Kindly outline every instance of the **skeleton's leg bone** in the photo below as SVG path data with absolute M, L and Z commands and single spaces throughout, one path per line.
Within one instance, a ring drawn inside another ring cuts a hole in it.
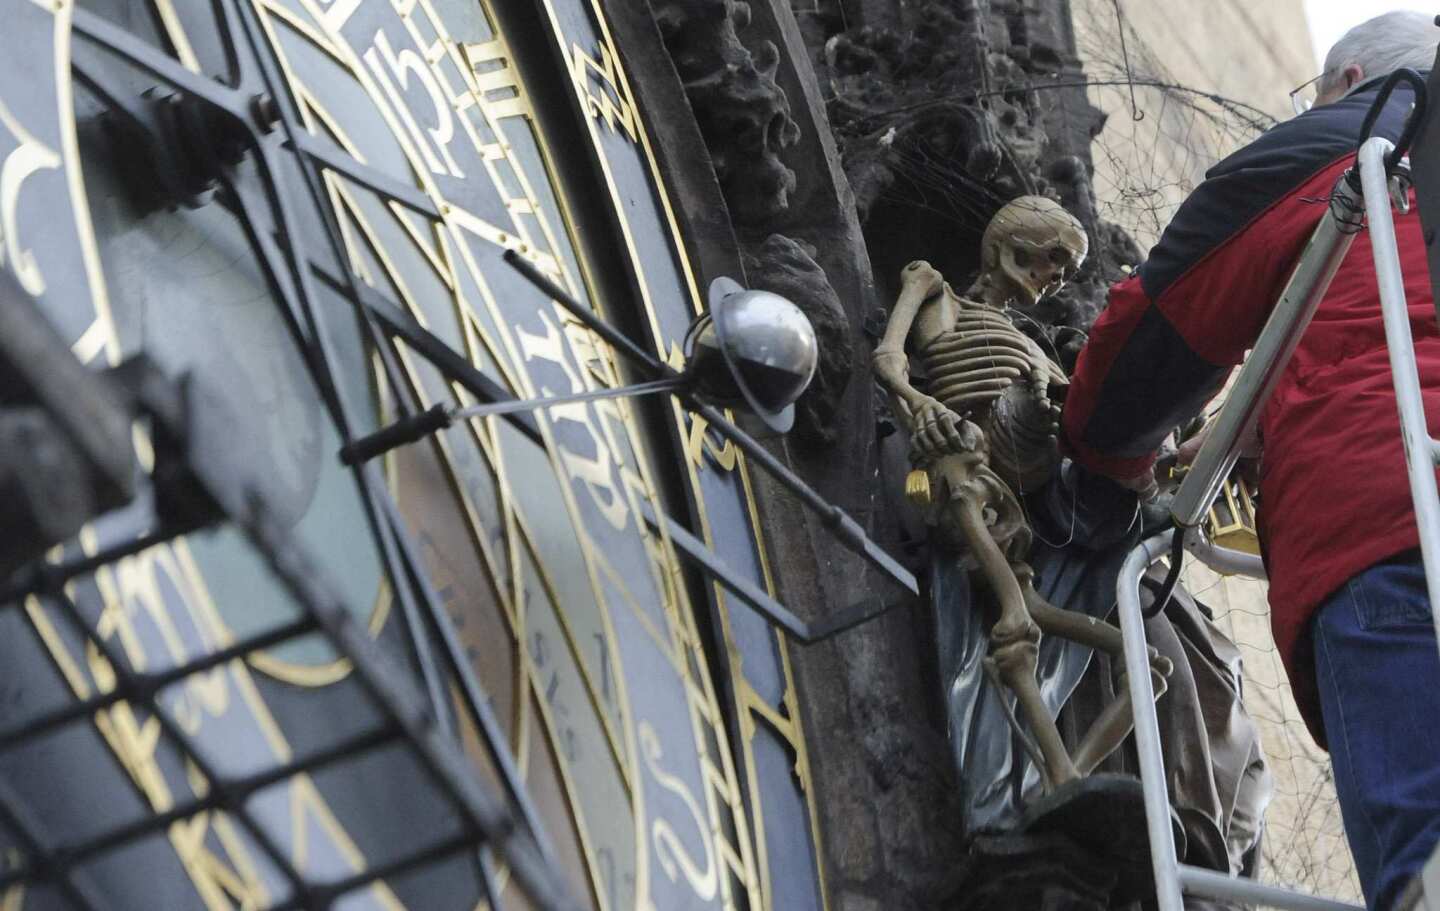
M 1017 716 L 1009 700 L 1003 698 L 999 700 L 1005 719 L 1036 769 L 1045 770 L 1045 758 L 1032 736 L 1027 732 Z M 987 679 L 997 694 L 1003 693 L 1006 688 L 1001 678 L 993 658 L 987 657 L 981 663 Z
M 1080 777 L 1066 750 L 1057 727 L 1044 702 L 1036 677 L 1040 631 L 1027 612 L 1023 592 L 1005 556 L 991 536 L 982 516 L 981 503 L 972 493 L 963 492 L 953 503 L 964 535 L 1000 605 L 1000 618 L 991 629 L 991 656 L 1000 677 L 1017 698 L 1023 716 L 1030 727 L 1045 759 L 1044 773 L 1051 788 Z
M 1045 635 L 1051 635 L 1077 642 L 1105 652 L 1114 657 L 1123 659 L 1123 637 L 1121 631 L 1110 623 L 1051 605 L 1027 583 L 1028 566 L 1016 564 L 1023 569 L 1017 571 L 1030 616 Z M 1167 678 L 1174 668 L 1169 659 L 1160 655 L 1153 646 L 1148 649 L 1152 672 Z
M 1050 604 L 1030 586 L 1023 586 L 1022 590 L 1031 616 L 1044 633 L 1077 642 L 1105 652 L 1113 656 L 1123 658 L 1123 638 L 1120 630 L 1107 622 L 1079 613 L 1056 607 Z M 1153 660 L 1158 654 L 1153 647 L 1149 650 Z
M 1106 758 L 1122 744 L 1133 728 L 1133 717 L 1131 697 L 1122 675 L 1115 701 L 1106 706 L 1092 724 L 1074 753 L 1073 760 L 1080 774 L 1088 775 Z M 1167 689 L 1166 675 L 1152 663 L 1151 674 L 1152 682 L 1157 700 Z
M 1014 564 L 1031 615 L 1044 634 L 1056 636 L 1083 644 L 1117 657 L 1123 657 L 1123 638 L 1120 630 L 1109 623 L 1051 605 L 1030 586 L 1031 570 L 1024 564 Z M 1072 757 L 1080 775 L 1089 774 L 1102 761 L 1120 746 L 1133 728 L 1132 705 L 1128 687 L 1121 687 L 1115 701 L 1106 706 L 1092 724 Z M 1166 691 L 1166 679 L 1173 669 L 1171 661 L 1149 648 L 1152 680 L 1157 699 Z
M 1001 679 L 1016 697 L 1022 715 L 1029 725 L 1045 760 L 1042 769 L 1049 789 L 1079 778 L 1080 774 L 1065 747 L 1054 720 L 1050 715 L 1035 676 L 1038 664 L 1038 630 L 1033 631 L 1033 637 L 1008 638 L 992 630 L 992 660 Z
M 1133 728 L 1133 716 L 1131 698 L 1128 690 L 1121 689 L 1113 702 L 1109 703 L 1091 725 L 1074 753 L 1073 760 L 1080 775 L 1089 775 L 1107 757 L 1122 744 Z

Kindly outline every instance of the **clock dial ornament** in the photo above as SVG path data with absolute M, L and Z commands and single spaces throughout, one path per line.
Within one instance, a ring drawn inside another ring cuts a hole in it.
M 705 303 L 672 208 L 664 176 L 606 16 L 606 5 L 598 0 L 536 0 L 549 24 L 552 48 L 569 66 L 574 115 L 582 124 L 608 190 L 613 227 L 623 240 L 648 327 L 652 354 L 675 365 L 682 357 L 684 337 Z M 720 583 L 706 587 L 704 605 L 723 644 L 716 652 L 726 657 L 724 698 L 752 838 L 760 904 L 766 908 L 825 909 L 809 762 L 786 636 L 775 628 L 771 618 Z M 764 464 L 766 452 L 749 450 L 717 432 L 712 410 L 689 411 L 676 402 L 673 411 L 674 438 L 683 453 L 692 520 L 700 539 L 739 579 L 767 593 L 774 590 L 749 474 L 751 462 Z M 916 584 L 892 563 L 884 569 L 913 590 Z M 796 489 L 802 501 L 821 509 L 818 496 Z M 873 563 L 879 555 L 873 546 L 862 548 Z M 683 95 L 676 100 L 681 110 L 687 105 Z M 846 542 L 861 545 L 863 534 Z
M 301 557 L 323 549 L 324 538 L 339 538 L 345 585 L 372 591 L 380 579 L 368 574 L 365 554 L 376 553 L 364 522 L 374 520 L 375 490 L 362 484 L 292 508 L 303 514 L 298 522 L 271 503 L 262 483 L 250 490 L 266 510 L 229 496 L 221 509 L 244 522 L 263 564 L 228 531 L 173 541 L 149 495 L 129 508 L 105 515 L 59 555 L 52 582 L 0 612 L 15 629 L 5 640 L 7 668 L 26 668 L 30 697 L 13 703 L 2 736 L 6 783 L 63 780 L 65 787 L 23 788 L 24 801 L 0 793 L 1 836 L 14 848 L 0 874 L 6 906 L 22 907 L 28 895 L 43 904 L 52 882 L 76 907 L 110 907 L 94 899 L 93 883 L 124 906 L 326 908 L 337 895 L 345 907 L 401 907 L 400 896 L 380 879 L 428 863 L 431 873 L 454 872 L 438 863 L 479 840 L 498 846 L 515 881 L 539 908 L 568 906 L 526 850 L 500 829 L 511 822 L 465 791 L 451 757 L 405 700 L 409 681 L 385 676 L 383 665 L 349 639 L 330 592 L 321 591 Z M 122 359 L 150 341 L 147 325 L 180 295 L 193 304 L 197 285 L 212 307 L 227 304 L 226 292 L 248 282 L 251 294 L 230 329 L 263 327 L 276 305 L 266 299 L 268 289 L 285 305 L 296 302 L 273 237 L 260 235 L 261 269 L 245 269 L 259 210 L 245 211 L 236 197 L 256 188 L 223 173 L 230 202 L 244 216 L 239 226 L 198 202 L 193 216 L 137 208 L 117 179 L 110 147 L 94 133 L 96 109 L 108 108 L 135 78 L 133 65 L 214 105 L 235 101 L 234 92 L 195 77 L 156 50 L 69 4 L 23 4 L 5 58 L 33 71 L 37 55 L 57 74 L 50 108 L 8 118 L 9 133 L 23 144 L 54 123 L 67 181 L 25 187 L 24 216 L 42 212 L 35 224 L 67 227 L 54 213 L 74 212 L 73 233 L 65 232 L 46 252 L 61 262 L 96 264 L 88 296 L 52 300 L 6 271 L 7 306 L 39 305 L 80 358 Z M 327 640 L 354 662 L 361 679 L 328 688 L 307 706 L 247 667 L 245 657 L 297 638 L 320 624 Z M 162 367 L 188 374 L 186 395 L 200 420 L 188 426 L 194 447 L 224 436 L 203 425 L 229 417 L 234 396 L 216 395 L 203 357 L 185 360 L 185 351 L 141 350 Z M 379 833 L 425 818 L 425 831 L 444 835 L 461 807 L 474 835 L 453 836 L 418 852 Z M 113 58 L 73 64 L 85 86 L 72 92 L 69 58 L 75 38 L 87 39 Z M 318 352 L 299 346 L 343 435 L 344 415 L 334 411 L 333 376 L 315 369 Z M 250 636 L 242 627 L 263 621 L 265 609 L 299 608 L 306 615 Z M 122 267 L 146 253 L 145 266 L 179 266 L 142 277 L 144 294 L 134 294 Z M 137 426 L 136 451 L 147 472 L 169 453 Z M 361 795 L 357 781 L 388 768 L 401 773 L 383 792 Z M 162 257 L 145 245 L 185 236 L 190 242 Z M 274 347 L 230 348 L 239 357 L 276 356 Z M 369 751 L 402 737 L 409 748 L 384 756 Z M 363 730 L 377 706 L 391 719 L 382 727 Z M 14 259 L 27 273 L 46 257 Z M 294 551 L 277 530 L 294 524 Z M 264 398 L 241 403 L 263 416 Z M 82 701 L 56 709 L 65 691 Z M 445 807 L 435 786 L 448 791 L 456 806 Z M 214 339 L 194 337 L 201 356 Z M 286 393 L 318 395 L 307 383 Z M 29 87 L 24 79 L 7 79 L 6 87 Z M 7 115 L 20 105 L 1 95 Z M 405 765 L 418 759 L 431 775 Z M 320 511 L 319 529 L 305 526 Z

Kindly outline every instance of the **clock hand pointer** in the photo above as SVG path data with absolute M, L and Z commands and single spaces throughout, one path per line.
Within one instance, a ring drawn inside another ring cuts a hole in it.
M 418 441 L 451 425 L 457 421 L 538 409 L 559 405 L 676 391 L 689 383 L 689 376 L 676 375 L 642 383 L 555 396 L 526 399 L 509 399 L 460 408 L 437 404 L 426 410 L 399 420 L 370 435 L 356 439 L 342 447 L 339 452 L 341 461 L 347 465 L 356 465 L 400 446 Z
M 847 548 L 860 555 L 912 594 L 919 594 L 918 582 L 913 574 L 868 536 L 862 527 L 845 511 L 827 500 L 755 439 L 728 419 L 720 409 L 695 397 L 693 389 L 684 389 L 683 393 L 687 405 L 708 422 L 710 429 L 735 444 L 753 461 L 818 514 L 824 524 Z M 639 368 L 654 376 L 671 377 L 681 375 L 679 371 L 646 352 L 624 334 L 578 302 L 511 248 L 504 255 L 504 260 L 544 293 L 627 357 Z

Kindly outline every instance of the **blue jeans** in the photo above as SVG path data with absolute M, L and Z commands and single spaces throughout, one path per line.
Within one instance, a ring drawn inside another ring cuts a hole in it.
M 1411 878 L 1420 871 L 1440 837 L 1440 662 L 1423 569 L 1417 551 L 1376 565 L 1357 575 L 1319 607 L 1313 622 L 1317 682 L 1342 818 L 1369 909 L 1389 911 Z

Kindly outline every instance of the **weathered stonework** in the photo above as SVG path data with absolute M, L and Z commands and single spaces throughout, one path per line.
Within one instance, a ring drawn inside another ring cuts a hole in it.
M 1066 11 L 1061 3 L 1032 5 L 974 0 L 932 0 L 912 6 L 899 4 L 884 25 L 865 23 L 829 35 L 815 60 L 828 90 L 827 104 L 859 210 L 873 264 L 881 276 L 895 274 L 910 259 L 924 258 L 949 276 L 975 272 L 979 236 L 991 214 L 1009 199 L 1022 194 L 1052 195 L 1079 218 L 1093 239 L 1095 253 L 1072 285 L 1049 302 L 1041 322 L 1084 329 L 1092 321 L 1119 266 L 1138 262 L 1138 252 L 1123 233 L 1099 220 L 1089 179 L 1089 143 L 1105 116 L 1087 103 L 1083 88 L 1072 87 L 1084 77 L 1069 45 Z
M 758 224 L 785 211 L 796 182 L 795 174 L 781 159 L 781 153 L 799 140 L 799 128 L 790 116 L 788 99 L 773 78 L 780 56 L 774 41 L 752 39 L 748 44 L 739 35 L 751 22 L 750 4 L 739 0 L 667 0 L 652 3 L 652 10 L 709 149 L 711 160 L 733 219 L 742 224 Z

